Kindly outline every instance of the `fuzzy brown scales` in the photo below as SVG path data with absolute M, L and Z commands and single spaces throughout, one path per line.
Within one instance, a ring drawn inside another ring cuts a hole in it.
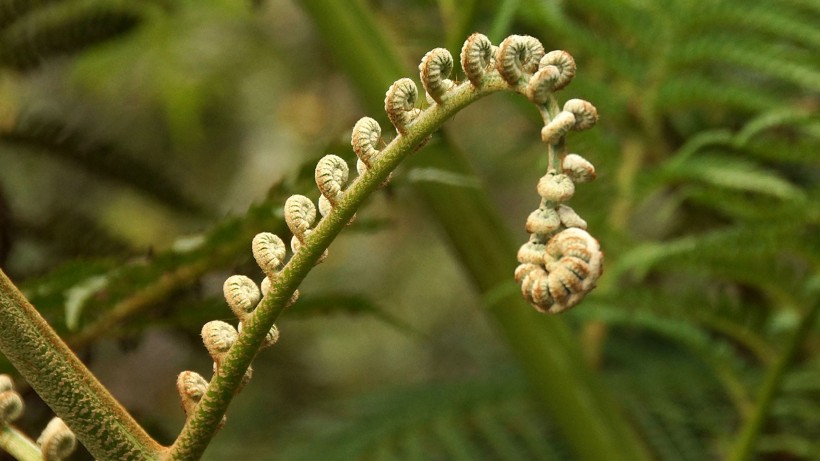
M 541 199 L 540 206 L 528 216 L 525 227 L 531 238 L 520 248 L 517 257 L 520 264 L 515 271 L 515 281 L 520 284 L 523 297 L 541 312 L 558 313 L 577 305 L 595 286 L 602 269 L 603 256 L 598 243 L 586 230 L 587 224 L 572 208 L 565 204 L 575 194 L 575 184 L 591 181 L 595 178 L 594 166 L 579 155 L 566 153 L 565 137 L 569 132 L 589 129 L 598 121 L 597 109 L 589 102 L 579 99 L 569 99 L 560 110 L 555 94 L 567 86 L 576 74 L 576 63 L 570 54 L 562 50 L 546 52 L 538 40 L 528 36 L 510 36 L 495 49 L 485 37 L 475 33 L 465 43 L 462 52 L 462 62 L 468 77 L 478 87 L 491 62 L 496 71 L 513 90 L 523 94 L 539 107 L 545 122 L 541 132 L 542 141 L 548 146 L 548 166 L 546 174 L 539 180 L 536 189 Z
M 579 228 L 567 228 L 551 237 L 545 246 L 529 242 L 523 246 L 519 252 L 518 258 L 521 263 L 516 270 L 515 279 L 521 286 L 523 296 L 539 311 L 553 313 L 563 312 L 579 303 L 589 291 L 593 289 L 602 272 L 603 254 L 600 250 L 598 242 L 584 230 Z

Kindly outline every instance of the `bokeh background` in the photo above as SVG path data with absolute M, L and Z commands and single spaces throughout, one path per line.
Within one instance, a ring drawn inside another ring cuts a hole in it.
M 389 82 L 408 75 L 417 81 L 417 64 L 426 51 L 443 45 L 456 57 L 466 36 L 480 30 L 498 44 L 508 34 L 527 34 L 575 56 L 579 74 L 558 100 L 580 97 L 595 103 L 602 118 L 595 129 L 569 136 L 569 147 L 597 165 L 598 180 L 579 186 L 571 204 L 606 251 L 606 271 L 597 290 L 579 307 L 545 324 L 544 334 L 572 332 L 555 354 L 567 354 L 585 382 L 619 408 L 624 420 L 656 459 L 820 459 L 820 338 L 817 315 L 820 287 L 820 30 L 820 4 L 810 0 L 504 1 L 428 1 L 0 0 L 0 264 L 108 387 L 159 440 L 170 444 L 184 421 L 173 383 L 182 369 L 207 374 L 212 364 L 197 335 L 204 321 L 231 318 L 220 293 L 223 280 L 236 272 L 262 279 L 250 256 L 250 238 L 259 231 L 286 233 L 281 206 L 291 192 L 319 196 L 311 184 L 314 161 L 329 152 L 351 159 L 351 126 L 365 114 L 381 121 L 386 140 L 393 136 L 380 105 Z M 546 165 L 538 112 L 521 96 L 500 93 L 466 108 L 398 171 L 390 185 L 373 196 L 301 287 L 302 299 L 278 323 L 283 339 L 255 360 L 253 380 L 229 408 L 229 421 L 203 459 L 579 459 L 564 428 L 526 371 L 541 351 L 523 354 L 502 321 L 504 309 L 521 309 L 523 302 L 496 306 L 517 288 L 510 282 L 487 287 L 486 274 L 513 273 L 516 246 L 527 240 L 523 222 L 539 201 L 534 188 Z M 21 381 L 29 408 L 19 425 L 34 436 L 51 416 Z M 511 249 L 507 267 L 483 259 L 495 246 Z M 479 210 L 449 208 L 464 194 Z M 0 355 L 0 372 L 15 373 Z M 81 449 L 72 459 L 90 459 Z

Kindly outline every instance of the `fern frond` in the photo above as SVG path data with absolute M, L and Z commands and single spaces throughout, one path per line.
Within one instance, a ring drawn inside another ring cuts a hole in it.
M 788 107 L 764 112 L 750 121 L 734 134 L 729 130 L 723 128 L 705 131 L 689 137 L 684 145 L 680 147 L 671 159 L 664 164 L 666 169 L 673 170 L 699 152 L 709 150 L 723 154 L 734 153 L 741 155 L 750 154 L 761 159 L 774 160 L 780 163 L 805 163 L 816 164 L 818 159 L 816 149 L 820 133 L 814 133 L 816 126 L 820 126 L 820 119 L 810 111 Z
M 764 453 L 770 453 L 773 455 L 790 456 L 796 459 L 811 461 L 815 461 L 820 460 L 820 444 L 814 439 L 809 439 L 796 435 L 785 433 L 781 433 L 773 435 L 766 435 L 762 437 L 758 444 L 758 451 Z
M 423 452 L 424 459 L 482 460 L 513 460 L 522 459 L 551 460 L 570 459 L 565 454 L 560 439 L 550 437 L 550 431 L 527 399 L 523 382 L 514 374 L 501 381 L 482 381 L 429 385 L 366 396 L 347 403 L 358 410 L 344 418 L 344 424 L 324 424 L 318 435 L 315 431 L 305 432 L 303 441 L 291 444 L 285 451 L 286 459 L 305 460 L 321 459 L 326 460 L 379 459 L 378 455 L 388 453 L 395 459 L 407 459 L 409 454 Z
M 683 108 L 715 106 L 732 108 L 752 113 L 763 111 L 776 107 L 784 107 L 788 104 L 777 96 L 746 85 L 739 85 L 725 79 L 713 79 L 698 75 L 696 71 L 683 71 L 679 75 L 673 76 L 663 82 L 658 92 L 659 104 L 666 110 Z
M 775 110 L 764 113 L 747 123 L 736 135 L 734 142 L 735 145 L 740 147 L 745 146 L 751 142 L 755 137 L 763 135 L 768 131 L 783 127 L 792 127 L 799 132 L 802 126 L 815 127 L 820 126 L 820 115 L 806 110 L 795 108 L 788 108 L 784 110 Z M 813 137 L 820 138 L 819 133 L 814 132 Z M 809 131 L 804 135 L 813 136 Z
M 786 294 L 799 288 L 802 279 L 803 269 L 783 256 L 787 250 L 793 258 L 806 250 L 804 240 L 793 238 L 801 233 L 792 227 L 801 223 L 787 222 L 775 226 L 770 223 L 757 226 L 742 226 L 715 231 L 701 235 L 684 237 L 673 241 L 647 243 L 638 246 L 622 257 L 610 271 L 616 274 L 631 271 L 641 279 L 651 270 L 673 271 L 678 270 L 690 271 L 694 273 L 755 284 L 781 294 Z
M 661 41 L 668 40 L 664 35 L 668 33 L 673 26 L 674 17 L 670 15 L 668 9 L 656 2 L 647 2 L 643 3 L 626 1 L 584 0 L 573 1 L 571 5 L 567 5 L 571 11 L 577 8 L 589 13 L 592 30 L 604 30 L 618 38 L 617 43 L 637 53 L 645 60 L 648 56 L 645 52 L 649 49 L 653 49 Z
M 338 292 L 329 292 L 318 295 L 306 295 L 300 298 L 299 302 L 289 309 L 289 314 L 295 318 L 307 318 L 317 316 L 325 316 L 333 314 L 356 315 L 368 316 L 379 320 L 407 334 L 419 335 L 421 333 L 408 323 L 392 314 L 370 297 L 364 294 L 350 294 Z
M 582 319 L 599 321 L 612 326 L 634 328 L 641 331 L 651 332 L 682 346 L 710 367 L 711 371 L 724 387 L 726 394 L 730 396 L 738 412 L 749 406 L 750 398 L 741 380 L 741 372 L 745 365 L 731 343 L 718 337 L 713 336 L 695 323 L 680 317 L 663 317 L 655 313 L 659 305 L 667 301 L 659 297 L 644 299 L 653 306 L 638 310 L 602 303 L 594 303 L 580 314 Z
M 74 0 L 58 2 L 34 9 L 12 22 L 0 32 L 0 67 L 8 67 L 23 71 L 35 68 L 50 57 L 71 54 L 86 48 L 130 31 L 144 20 L 150 8 L 140 2 L 85 0 Z
M 801 201 L 805 200 L 805 194 L 799 187 L 795 186 L 770 169 L 763 168 L 752 162 L 715 153 L 711 154 L 707 152 L 704 156 L 691 157 L 680 163 L 668 165 L 662 173 L 666 181 L 698 181 L 721 188 L 748 192 L 775 197 L 784 200 Z
M 176 180 L 168 175 L 160 168 L 146 163 L 125 152 L 118 146 L 98 140 L 88 138 L 82 131 L 67 125 L 61 121 L 35 116 L 24 115 L 14 126 L 0 128 L 0 143 L 14 146 L 24 153 L 23 148 L 47 153 L 66 160 L 90 173 L 131 186 L 145 194 L 159 200 L 166 205 L 182 211 L 193 212 L 203 211 L 201 205 L 195 203 L 180 189 Z
M 817 65 L 812 65 L 812 59 L 816 54 L 811 51 L 802 52 L 778 43 L 772 43 L 758 38 L 724 32 L 706 34 L 686 42 L 675 48 L 675 52 L 671 57 L 676 66 L 683 68 L 701 65 L 712 65 L 724 67 L 728 65 L 738 66 L 742 70 L 778 81 L 788 82 L 811 91 L 820 91 L 820 70 Z
M 817 49 L 820 45 L 820 33 L 815 24 L 820 18 L 804 12 L 797 8 L 791 7 L 785 2 L 777 2 L 733 1 L 719 0 L 707 2 L 697 2 L 696 13 L 688 16 L 685 26 L 688 32 L 700 32 L 712 30 L 724 30 L 729 29 L 738 33 L 753 34 L 777 40 L 805 46 L 809 49 Z
M 66 305 L 66 293 L 73 287 L 90 277 L 101 276 L 106 279 L 106 284 L 82 302 L 77 308 L 80 329 L 67 341 L 76 347 L 86 344 L 99 336 L 112 334 L 116 325 L 137 329 L 146 326 L 143 322 L 123 323 L 137 314 L 165 302 L 174 294 L 195 283 L 198 279 L 211 270 L 232 267 L 248 259 L 246 253 L 248 242 L 260 228 L 274 229 L 284 234 L 287 228 L 279 216 L 270 212 L 275 203 L 278 207 L 293 191 L 290 186 L 275 184 L 271 190 L 269 199 L 254 205 L 241 217 L 231 217 L 220 222 L 204 234 L 181 239 L 171 248 L 150 257 L 109 266 L 109 270 L 96 271 L 79 278 L 64 278 L 64 271 L 58 270 L 25 286 L 42 312 L 61 316 Z M 184 298 L 173 305 L 178 307 L 186 303 Z M 81 275 L 87 272 L 74 269 L 76 273 Z M 225 312 L 224 300 L 221 304 L 221 312 Z M 174 321 L 173 312 L 166 312 L 170 317 Z M 80 262 L 82 268 L 87 264 Z
M 742 190 L 735 190 L 718 187 L 699 185 L 687 185 L 680 188 L 680 196 L 686 200 L 688 204 L 693 204 L 704 209 L 717 211 L 720 215 L 732 219 L 760 223 L 764 221 L 783 220 L 788 220 L 801 213 L 805 208 L 807 203 L 812 203 L 811 199 L 786 200 L 767 194 L 750 194 Z
M 627 341 L 622 339 L 608 342 L 607 350 L 619 367 L 608 375 L 607 384 L 614 388 L 627 412 L 636 422 L 645 439 L 656 454 L 657 459 L 695 461 L 714 458 L 717 454 L 713 444 L 737 419 L 737 413 L 732 410 L 720 387 L 698 363 L 679 351 L 664 349 L 663 345 L 656 342 Z M 648 345 L 656 352 L 646 353 Z
M 772 424 L 770 433 L 762 437 L 758 449 L 763 452 L 785 452 L 795 456 L 807 459 L 820 459 L 817 441 L 820 437 L 820 370 L 820 364 L 815 360 L 806 363 L 798 364 L 786 377 L 783 384 L 782 393 L 774 403 L 771 413 Z

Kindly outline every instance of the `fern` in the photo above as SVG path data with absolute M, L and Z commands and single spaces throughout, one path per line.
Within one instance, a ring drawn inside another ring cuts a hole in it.
M 123 34 L 131 30 L 140 23 L 149 8 L 146 4 L 122 1 L 112 2 L 104 2 L 97 0 L 74 0 L 55 2 L 34 2 L 21 9 L 11 1 L 6 2 L 6 12 L 1 21 L 7 23 L 0 31 L 0 66 L 13 68 L 19 70 L 29 70 L 37 67 L 49 58 L 78 52 L 90 46 Z
M 27 151 L 44 152 L 93 174 L 128 185 L 151 197 L 155 198 L 169 206 L 185 212 L 202 212 L 203 208 L 188 197 L 176 181 L 161 169 L 146 163 L 116 144 L 96 139 L 87 135 L 83 130 L 60 121 L 34 115 L 20 114 L 19 118 L 13 126 L 0 129 L 0 143 L 14 147 L 23 153 Z
M 598 229 L 607 252 L 607 271 L 588 307 L 569 315 L 591 356 L 601 356 L 598 372 L 658 460 L 818 458 L 817 330 L 800 324 L 811 307 L 809 292 L 820 264 L 818 199 L 820 125 L 817 113 L 820 70 L 816 58 L 820 6 L 813 0 L 671 0 L 651 2 L 628 0 L 581 0 L 570 2 L 523 1 L 473 2 L 461 10 L 452 1 L 414 5 L 393 27 L 442 29 L 451 48 L 454 36 L 491 24 L 494 34 L 529 28 L 553 47 L 571 49 L 584 71 L 571 90 L 600 102 L 604 130 L 584 137 L 581 145 L 607 163 L 596 186 L 609 200 L 589 202 L 591 228 Z M 292 445 L 280 434 L 287 459 L 573 459 L 565 443 L 572 438 L 538 404 L 528 391 L 561 386 L 552 375 L 530 376 L 531 389 L 515 371 L 496 379 L 427 385 L 366 395 L 330 408 L 303 425 Z M 275 186 L 270 198 L 251 207 L 245 216 L 223 220 L 194 239 L 186 251 L 164 250 L 134 258 L 133 250 L 118 247 L 114 256 L 69 262 L 25 285 L 45 315 L 75 329 L 67 335 L 80 346 L 104 334 L 116 337 L 154 326 L 184 327 L 227 315 L 219 300 L 190 288 L 212 272 L 229 268 L 248 273 L 247 241 L 260 227 L 288 234 L 277 215 L 284 198 L 300 188 Z M 221 85 L 190 84 L 188 69 L 164 66 L 175 53 L 138 54 L 155 37 L 174 37 L 180 18 L 170 18 L 143 34 L 128 34 L 152 17 L 159 4 L 73 0 L 0 0 L 0 64 L 16 78 L 28 79 L 54 62 L 68 63 L 90 88 L 123 77 L 99 71 L 134 64 L 162 76 L 147 91 L 165 111 L 174 133 L 188 131 L 204 113 L 203 94 Z M 454 254 L 468 269 L 466 278 L 480 287 L 488 311 L 502 319 L 510 288 L 494 275 L 507 271 L 509 239 L 483 192 L 498 170 L 513 171 L 492 161 L 493 143 L 471 142 L 469 149 L 486 150 L 476 178 L 447 132 L 413 160 L 413 169 L 393 184 L 401 207 L 408 185 L 418 189 L 453 242 Z M 201 211 L 165 174 L 120 151 L 117 143 L 98 142 L 59 119 L 28 125 L 4 119 L 2 139 L 6 146 L 36 148 L 94 173 L 92 179 L 113 179 L 182 210 Z M 380 109 L 385 85 L 402 73 L 402 62 L 374 22 L 365 2 L 349 2 L 336 14 L 324 14 L 320 2 L 303 2 L 334 58 L 363 96 L 362 105 Z M 332 289 L 305 298 L 290 311 L 294 316 L 361 314 L 377 317 L 403 331 L 412 331 L 367 295 Z M 318 87 L 337 77 L 335 69 L 289 68 L 287 77 Z M 260 23 L 233 16 L 240 28 L 257 33 L 279 6 L 259 7 Z M 547 321 L 536 326 L 547 337 L 573 343 L 563 324 Z M 90 54 L 85 51 L 116 38 L 123 44 Z M 525 346 L 519 358 L 524 365 L 539 359 Z M 523 140 L 503 151 L 536 151 Z M 161 318 L 139 318 L 122 325 L 117 322 L 148 311 Z M 313 40 L 299 50 L 301 66 L 312 51 Z M 513 344 L 525 344 L 501 321 L 500 325 Z M 430 38 L 419 35 L 404 45 L 413 49 Z M 732 441 L 743 433 L 746 447 L 732 451 Z M 425 22 L 440 13 L 443 29 Z M 24 232 L 32 236 L 41 229 L 24 222 Z M 334 28 L 351 37 L 344 47 Z M 379 17 L 390 18 L 395 10 L 383 9 Z M 75 63 L 59 57 L 84 56 Z M 506 128 L 510 120 L 491 120 Z
M 303 421 L 304 435 L 298 435 L 283 452 L 284 458 L 297 460 L 410 459 L 420 455 L 425 459 L 470 460 L 515 460 L 519 459 L 550 460 L 571 459 L 561 441 L 528 400 L 521 379 L 509 377 L 501 381 L 472 381 L 457 383 L 425 385 L 373 394 L 345 402 L 335 411 L 347 415 L 328 427 L 326 422 L 319 424 L 324 428 L 322 434 L 317 434 Z

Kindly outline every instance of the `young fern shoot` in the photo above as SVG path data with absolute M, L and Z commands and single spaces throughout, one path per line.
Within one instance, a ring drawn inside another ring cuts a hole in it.
M 22 415 L 24 408 L 22 397 L 15 391 L 10 376 L 0 373 L 0 451 L 7 452 L 14 457 L 21 460 L 38 459 L 45 461 L 60 461 L 71 455 L 77 444 L 75 435 L 60 418 L 56 417 L 51 419 L 35 442 L 30 439 L 24 434 L 11 426 L 12 422 Z
M 320 194 L 317 204 L 304 195 L 292 195 L 284 205 L 285 220 L 292 234 L 290 260 L 283 239 L 273 234 L 261 232 L 252 240 L 253 255 L 266 277 L 259 288 L 248 276 L 232 275 L 224 284 L 225 299 L 239 320 L 239 329 L 220 321 L 209 322 L 202 331 L 203 339 L 215 362 L 213 379 L 209 382 L 193 372 L 182 372 L 177 383 L 188 420 L 181 434 L 168 453 L 168 459 L 198 458 L 219 426 L 230 399 L 247 380 L 250 362 L 260 348 L 274 343 L 280 335 L 273 323 L 285 308 L 297 300 L 299 284 L 314 266 L 327 257 L 327 248 L 344 226 L 350 223 L 365 199 L 388 180 L 401 161 L 422 146 L 434 131 L 459 110 L 486 95 L 501 91 L 514 91 L 525 96 L 536 105 L 545 122 L 540 135 L 547 148 L 548 170 L 535 187 L 541 199 L 540 206 L 527 218 L 526 229 L 531 236 L 518 252 L 519 265 L 514 274 L 525 299 L 541 312 L 558 313 L 578 304 L 593 287 L 601 273 L 603 256 L 597 241 L 586 232 L 586 223 L 565 203 L 573 196 L 575 184 L 590 181 L 596 176 L 592 165 L 577 154 L 568 154 L 564 139 L 569 132 L 591 128 L 597 120 L 597 110 L 588 102 L 573 98 L 560 107 L 554 94 L 569 84 L 576 72 L 574 59 L 565 50 L 546 53 L 539 40 L 528 36 L 510 36 L 497 47 L 483 34 L 475 33 L 467 39 L 461 51 L 461 65 L 468 80 L 458 84 L 449 78 L 455 63 L 448 50 L 438 47 L 425 55 L 418 68 L 429 106 L 423 110 L 417 108 L 418 88 L 412 79 L 401 78 L 387 89 L 384 108 L 397 134 L 383 149 L 379 149 L 383 130 L 373 118 L 363 117 L 353 127 L 351 145 L 357 156 L 357 177 L 350 182 L 348 164 L 338 156 L 326 155 L 316 164 L 315 177 Z

